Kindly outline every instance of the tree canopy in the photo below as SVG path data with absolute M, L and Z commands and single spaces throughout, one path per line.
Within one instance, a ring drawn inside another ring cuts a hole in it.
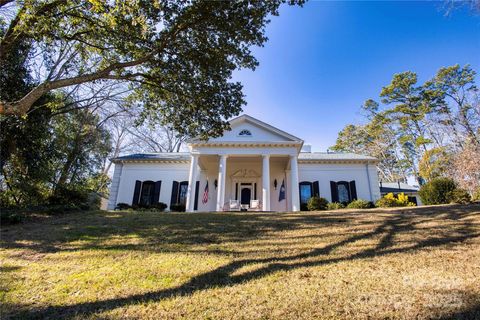
M 422 84 L 418 84 L 417 75 L 411 71 L 395 74 L 390 84 L 382 88 L 379 96 L 381 104 L 369 98 L 362 108 L 365 114 L 365 124 L 347 125 L 339 134 L 333 150 L 366 153 L 381 159 L 379 167 L 381 178 L 388 181 L 406 180 L 410 176 L 414 176 L 420 182 L 427 181 L 440 176 L 453 176 L 460 185 L 465 185 L 461 179 L 476 180 L 479 173 L 471 171 L 478 167 L 474 165 L 458 165 L 462 160 L 474 158 L 480 144 L 480 93 L 475 81 L 476 73 L 469 65 L 463 66 L 455 65 L 440 69 L 434 77 Z M 469 183 L 469 191 L 473 192 L 473 183 Z M 480 153 L 475 156 L 480 159 Z M 455 168 L 454 174 L 450 168 Z
M 261 46 L 266 42 L 265 29 L 270 16 L 278 15 L 278 9 L 284 0 L 260 1 L 193 1 L 189 0 L 157 1 L 120 0 L 116 1 L 96 0 L 35 0 L 13 1 L 5 0 L 0 2 L 0 9 L 11 12 L 11 18 L 2 21 L 4 32 L 0 44 L 0 61 L 8 60 L 9 55 L 15 54 L 15 47 L 22 42 L 30 43 L 32 48 L 31 61 L 38 76 L 35 86 L 21 96 L 13 99 L 0 97 L 0 115 L 25 115 L 36 101 L 43 95 L 54 90 L 99 81 L 126 81 L 134 91 L 131 102 L 141 104 L 143 110 L 142 119 L 149 119 L 172 125 L 175 130 L 183 134 L 206 137 L 219 135 L 229 126 L 225 120 L 240 113 L 244 100 L 241 84 L 231 80 L 232 72 L 239 67 L 253 69 L 259 64 L 251 52 L 251 46 Z M 303 0 L 289 0 L 289 4 L 302 4 Z M 38 55 L 42 55 L 42 63 L 38 66 Z

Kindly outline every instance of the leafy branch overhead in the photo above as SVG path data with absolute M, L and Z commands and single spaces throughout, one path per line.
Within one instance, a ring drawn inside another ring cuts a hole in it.
M 3 36 L 0 43 L 0 61 L 5 61 L 19 43 L 26 41 L 32 44 L 33 51 L 41 53 L 49 63 L 42 65 L 36 84 L 29 92 L 14 100 L 0 98 L 0 115 L 24 115 L 41 96 L 53 90 L 98 81 L 125 81 L 135 90 L 131 101 L 142 104 L 144 111 L 143 117 L 170 123 L 181 134 L 200 135 L 205 138 L 209 135 L 219 135 L 227 126 L 226 119 L 238 114 L 245 103 L 241 84 L 231 80 L 232 72 L 238 68 L 255 69 L 258 63 L 251 53 L 251 46 L 261 46 L 266 42 L 265 29 L 270 16 L 278 15 L 278 8 L 284 1 L 188 1 L 184 0 L 168 1 L 136 1 L 62 0 L 46 1 L 0 1 L 0 9 L 12 12 L 12 18 L 2 22 Z M 293 1 L 289 4 L 302 4 L 303 0 Z

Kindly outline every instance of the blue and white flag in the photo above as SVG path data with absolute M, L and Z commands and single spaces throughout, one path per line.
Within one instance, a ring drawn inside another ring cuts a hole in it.
M 279 195 L 279 202 L 283 200 L 285 200 L 285 186 L 284 181 L 283 179 L 282 184 L 280 188 Z

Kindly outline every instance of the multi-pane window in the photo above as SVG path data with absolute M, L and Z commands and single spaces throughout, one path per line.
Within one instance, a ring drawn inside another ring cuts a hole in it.
M 312 187 L 310 183 L 306 184 L 307 183 L 301 183 L 300 186 L 300 203 L 305 205 L 312 196 Z
M 188 187 L 188 182 L 186 181 L 182 182 L 181 181 L 179 188 L 179 192 L 178 203 L 184 205 L 186 204 L 186 200 Z
M 144 181 L 142 185 L 141 193 L 140 198 L 140 204 L 143 205 L 150 205 L 153 203 L 155 184 L 153 181 Z
M 338 198 L 339 202 L 343 203 L 345 202 L 349 202 L 351 201 L 348 187 L 349 188 L 347 183 L 341 183 L 341 182 L 337 184 L 338 196 Z
M 348 203 L 352 201 L 357 199 L 356 184 L 354 180 L 352 181 L 340 181 L 336 182 L 334 181 L 330 181 L 331 191 L 331 201 L 333 202 Z

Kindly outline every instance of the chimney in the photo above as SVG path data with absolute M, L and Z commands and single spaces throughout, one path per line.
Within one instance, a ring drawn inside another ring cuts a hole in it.
M 309 144 L 304 144 L 302 147 L 301 152 L 310 153 L 311 153 L 311 145 Z

